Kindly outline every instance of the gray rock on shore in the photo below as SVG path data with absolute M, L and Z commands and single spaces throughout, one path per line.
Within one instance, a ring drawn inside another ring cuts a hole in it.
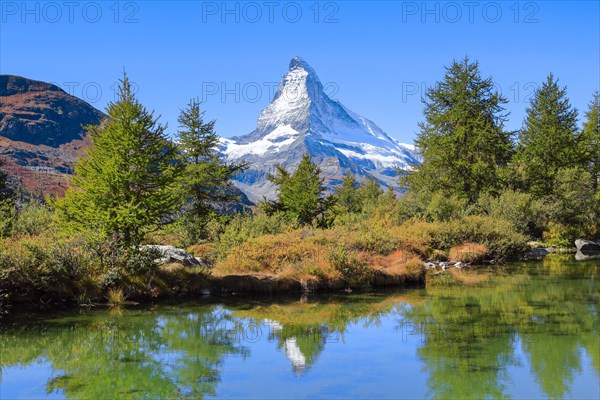
M 186 252 L 185 250 L 168 245 L 144 245 L 139 248 L 150 250 L 155 250 L 161 253 L 162 257 L 155 260 L 158 264 L 179 263 L 187 267 L 195 267 L 197 266 L 206 267 L 210 266 L 205 261 Z
M 583 253 L 588 252 L 600 252 L 600 241 L 596 241 L 583 239 L 578 239 L 575 241 L 575 245 L 578 251 Z
M 600 252 L 596 253 L 584 253 L 578 250 L 575 256 L 576 261 L 584 261 L 600 259 Z

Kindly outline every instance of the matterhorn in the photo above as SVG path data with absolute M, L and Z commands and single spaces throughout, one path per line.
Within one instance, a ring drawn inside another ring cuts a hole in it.
M 288 71 L 282 78 L 273 100 L 259 115 L 256 129 L 247 135 L 222 139 L 221 151 L 229 161 L 243 161 L 248 163 L 248 169 L 237 177 L 234 183 L 254 201 L 275 196 L 274 186 L 267 180 L 267 174 L 274 171 L 275 164 L 280 164 L 293 171 L 307 151 L 321 168 L 325 184 L 329 189 L 339 184 L 344 175 L 351 172 L 361 179 L 372 176 L 384 186 L 398 187 L 398 169 L 410 169 L 411 164 L 419 163 L 419 157 L 413 146 L 400 143 L 386 133 L 373 122 L 348 109 L 338 101 L 332 99 L 326 94 L 322 84 L 313 68 L 300 57 L 294 57 L 290 62 Z

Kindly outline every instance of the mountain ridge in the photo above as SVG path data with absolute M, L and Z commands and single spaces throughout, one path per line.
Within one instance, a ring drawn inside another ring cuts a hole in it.
M 37 145 L 46 145 L 52 147 L 57 147 L 77 139 L 82 139 L 85 134 L 84 125 L 97 125 L 105 118 L 104 114 L 83 100 L 69 94 L 55 85 L 14 75 L 0 75 L 0 135 L 12 140 Z
M 372 176 L 385 186 L 396 186 L 396 169 L 409 169 L 411 164 L 419 162 L 419 157 L 413 146 L 400 143 L 385 132 L 372 121 L 352 111 L 336 100 L 331 99 L 324 91 L 321 82 L 314 69 L 300 57 L 296 56 L 290 61 L 287 73 L 282 77 L 276 94 L 270 104 L 259 114 L 255 130 L 246 135 L 222 139 L 221 151 L 230 161 L 244 161 L 249 163 L 250 169 L 236 177 L 236 184 L 254 199 L 273 198 L 275 188 L 269 184 L 266 177 L 278 162 L 288 168 L 296 168 L 302 155 L 308 152 L 321 167 L 327 186 L 331 189 L 346 173 L 351 172 L 362 178 Z
M 234 183 L 253 201 L 274 197 L 275 189 L 267 179 L 267 175 L 275 171 L 276 164 L 281 164 L 289 169 L 294 169 L 304 154 L 309 153 L 320 167 L 328 189 L 332 189 L 349 171 L 362 179 L 372 176 L 385 186 L 397 187 L 397 169 L 408 169 L 412 163 L 419 162 L 419 157 L 413 146 L 402 144 L 390 136 L 372 121 L 348 109 L 340 102 L 328 97 L 314 69 L 300 57 L 294 57 L 282 78 L 276 94 L 271 102 L 258 116 L 256 129 L 246 135 L 221 139 L 219 150 L 229 161 L 247 161 L 251 167 L 235 178 Z M 62 194 L 69 181 L 75 161 L 84 154 L 90 140 L 85 137 L 84 125 L 99 124 L 106 115 L 84 101 L 65 92 L 56 85 L 13 75 L 0 75 L 0 155 L 7 159 L 11 174 L 21 179 L 29 190 L 43 194 Z
M 7 162 L 6 168 L 10 175 L 22 183 L 29 192 L 42 196 L 47 195 L 61 195 L 69 184 L 75 161 L 85 153 L 85 149 L 90 143 L 85 134 L 84 126 L 99 124 L 106 116 L 85 101 L 67 93 L 57 86 L 49 83 L 13 75 L 0 75 L 0 154 Z

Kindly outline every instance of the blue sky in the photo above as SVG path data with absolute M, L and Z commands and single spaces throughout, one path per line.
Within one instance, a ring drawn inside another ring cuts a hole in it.
M 552 71 L 567 88 L 572 104 L 583 112 L 594 91 L 600 88 L 600 2 L 521 1 L 478 1 L 434 2 L 288 1 L 212 2 L 108 1 L 38 2 L 4 1 L 0 3 L 0 72 L 56 83 L 102 110 L 114 95 L 115 84 L 124 68 L 139 90 L 138 95 L 145 105 L 160 114 L 172 133 L 177 128 L 176 115 L 192 96 L 203 99 L 207 117 L 217 119 L 217 132 L 225 137 L 244 134 L 253 130 L 258 114 L 270 101 L 274 88 L 293 56 L 300 55 L 316 70 L 328 93 L 351 109 L 371 119 L 393 136 L 404 142 L 412 142 L 422 118 L 420 96 L 425 87 L 433 84 L 443 76 L 445 65 L 466 55 L 479 61 L 483 76 L 492 76 L 502 93 L 509 98 L 510 129 L 519 129 L 531 93 Z

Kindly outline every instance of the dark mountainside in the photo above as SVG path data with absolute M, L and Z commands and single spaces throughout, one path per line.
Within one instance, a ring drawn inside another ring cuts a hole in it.
M 69 181 L 69 176 L 72 172 L 74 163 L 89 143 L 85 136 L 84 126 L 90 124 L 99 124 L 105 115 L 84 101 L 67 93 L 55 85 L 12 75 L 0 75 L 0 155 L 6 159 L 8 170 L 13 179 L 20 181 L 27 190 L 36 195 L 62 194 Z

